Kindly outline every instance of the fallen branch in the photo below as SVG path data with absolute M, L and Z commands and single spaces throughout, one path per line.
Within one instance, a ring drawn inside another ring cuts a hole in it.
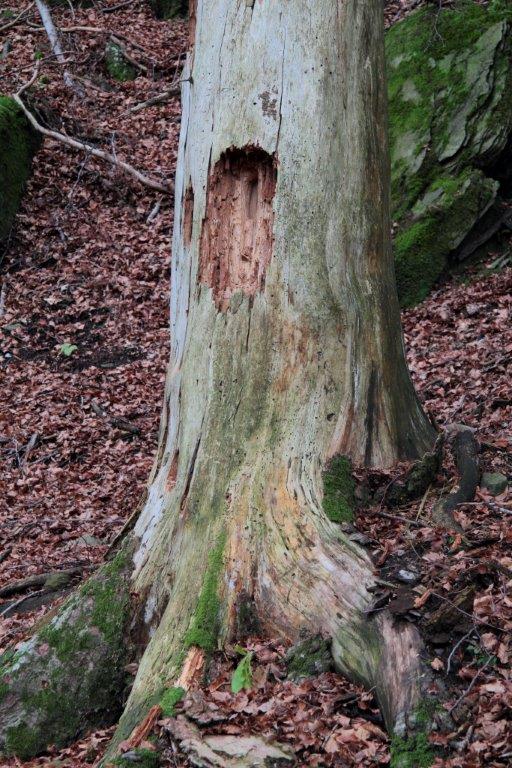
M 124 1 L 114 6 L 106 7 L 101 7 L 100 9 L 101 13 L 105 14 L 112 13 L 116 11 L 127 7 L 133 4 L 136 0 L 124 0 Z
M 111 34 L 110 39 L 121 51 L 125 59 L 137 69 L 147 74 L 148 72 L 148 67 L 138 61 L 130 55 L 121 39 L 115 34 Z
M 43 135 L 73 148 L 85 151 L 95 157 L 102 159 L 119 168 L 135 178 L 143 185 L 157 191 L 167 193 L 172 192 L 172 186 L 153 180 L 137 170 L 132 166 L 109 153 L 92 146 L 84 142 L 70 137 L 54 130 L 47 129 L 40 125 L 34 116 L 28 109 L 20 97 L 19 92 L 12 97 L 23 111 L 33 128 Z
M 130 422 L 126 419 L 122 417 L 110 416 L 106 410 L 96 401 L 92 399 L 91 403 L 91 407 L 95 414 L 109 421 L 111 425 L 123 431 L 125 431 L 135 435 L 140 435 L 140 428 Z
M 59 571 L 55 571 L 29 576 L 15 581 L 0 588 L 0 598 L 6 598 L 35 587 L 49 587 L 49 582 L 51 583 L 52 579 L 57 579 L 61 580 L 61 586 L 64 586 L 65 581 L 69 581 L 74 576 L 80 573 L 84 570 L 90 568 L 89 566 L 81 566 Z
M 20 23 L 25 15 L 33 8 L 35 2 L 32 2 L 24 9 L 12 20 L 8 23 L 0 27 L 0 32 L 4 32 Z
M 129 109 L 129 113 L 136 113 L 148 107 L 169 101 L 170 99 L 180 95 L 181 89 L 179 85 L 178 85 L 134 106 Z
M 52 19 L 49 9 L 43 0 L 35 0 L 43 25 L 45 31 L 48 37 L 52 51 L 57 59 L 58 63 L 64 66 L 63 73 L 63 78 L 66 85 L 71 88 L 77 91 L 77 87 L 72 77 L 65 68 L 66 60 L 62 49 L 57 31 Z

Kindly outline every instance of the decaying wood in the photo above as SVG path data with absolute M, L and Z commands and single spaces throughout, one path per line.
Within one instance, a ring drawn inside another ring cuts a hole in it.
M 280 3 L 241 4 L 236 0 L 198 0 L 194 44 L 183 75 L 181 132 L 176 177 L 176 200 L 171 281 L 171 350 L 158 450 L 145 504 L 123 546 L 132 545 L 130 593 L 135 599 L 134 621 L 139 645 L 148 642 L 107 760 L 146 715 L 150 702 L 158 701 L 164 683 L 172 686 L 198 664 L 191 662 L 238 638 L 242 615 L 257 615 L 263 633 L 295 642 L 306 633 L 331 638 L 335 669 L 376 691 L 388 730 L 404 737 L 415 729 L 414 711 L 432 688 L 418 629 L 385 610 L 368 617 L 377 580 L 369 555 L 326 513 L 326 469 L 345 455 L 358 465 L 388 467 L 423 456 L 434 444 L 435 434 L 414 393 L 404 357 L 390 239 L 386 93 L 381 0 L 309 3 L 306 24 L 303 0 L 288 0 L 285 14 Z M 9 712 L 11 723 L 26 716 L 21 699 Z M 54 737 L 45 726 L 44 740 Z
M 204 736 L 197 727 L 183 716 L 178 717 L 166 720 L 165 727 L 172 737 L 188 755 L 193 765 L 199 768 L 263 768 L 270 765 L 297 765 L 294 757 L 286 745 L 270 742 L 259 736 L 235 736 L 231 735 L 217 736 Z
M 187 690 L 194 686 L 199 680 L 205 664 L 205 654 L 202 649 L 194 646 L 189 651 L 183 664 L 183 668 L 176 684 L 177 686 Z

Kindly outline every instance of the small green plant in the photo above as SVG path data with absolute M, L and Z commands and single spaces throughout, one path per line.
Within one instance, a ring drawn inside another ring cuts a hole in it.
M 40 51 L 36 51 L 34 55 L 34 58 L 38 61 L 42 60 L 44 58 L 44 54 Z
M 235 650 L 243 656 L 243 657 L 237 666 L 233 674 L 231 682 L 231 689 L 234 694 L 238 693 L 244 689 L 246 690 L 250 690 L 253 682 L 252 677 L 252 669 L 251 665 L 253 653 L 247 651 L 240 646 L 236 645 Z
M 497 657 L 493 654 L 488 653 L 475 643 L 469 643 L 467 647 L 468 652 L 473 656 L 474 661 L 476 665 L 481 667 L 486 666 L 495 666 L 497 661 Z
M 59 348 L 59 354 L 69 358 L 72 354 L 78 350 L 77 345 L 69 343 L 63 343 Z

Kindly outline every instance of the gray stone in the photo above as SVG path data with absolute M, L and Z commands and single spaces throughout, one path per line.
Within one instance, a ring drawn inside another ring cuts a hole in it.
M 496 496 L 502 493 L 507 488 L 508 480 L 506 476 L 501 473 L 495 472 L 484 472 L 481 481 L 481 486 L 489 491 L 492 495 Z
M 402 569 L 397 572 L 396 579 L 405 584 L 416 584 L 419 580 L 419 574 L 415 572 L 406 569 Z

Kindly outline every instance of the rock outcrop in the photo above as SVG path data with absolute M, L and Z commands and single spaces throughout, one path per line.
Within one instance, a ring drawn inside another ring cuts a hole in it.
M 0 243 L 6 240 L 11 230 L 16 212 L 17 212 L 26 182 L 30 175 L 32 159 L 40 144 L 40 137 L 31 128 L 22 111 L 12 98 L 0 95 Z
M 395 256 L 398 287 L 402 305 L 412 305 L 424 298 L 451 258 L 470 253 L 473 243 L 478 244 L 495 230 L 502 215 L 501 202 L 506 190 L 508 176 L 512 175 L 512 6 L 508 0 L 493 0 L 487 7 L 466 0 L 440 12 L 437 6 L 420 9 L 387 31 L 386 46 L 389 84 L 390 132 L 392 179 L 392 216 L 395 223 Z

